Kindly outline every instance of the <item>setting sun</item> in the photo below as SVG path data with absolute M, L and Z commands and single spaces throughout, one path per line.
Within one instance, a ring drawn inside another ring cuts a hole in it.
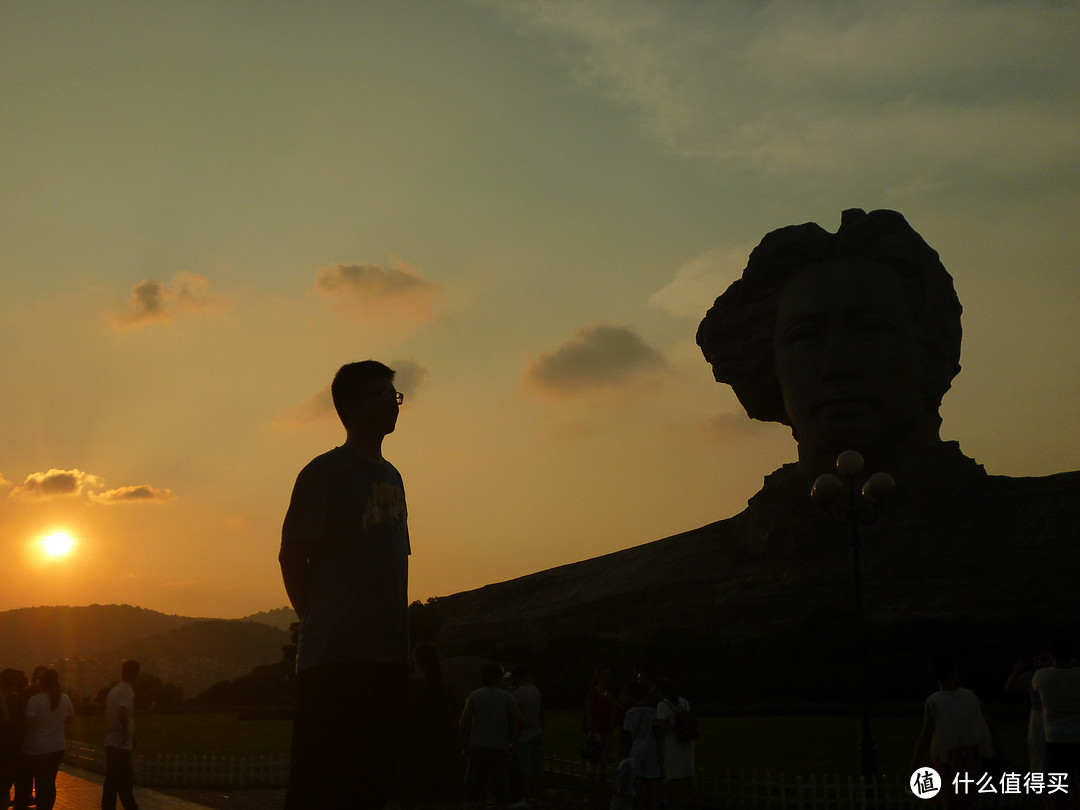
M 70 535 L 64 532 L 56 532 L 42 538 L 41 542 L 44 550 L 49 556 L 57 557 L 66 555 L 71 551 L 74 545 L 74 538 Z

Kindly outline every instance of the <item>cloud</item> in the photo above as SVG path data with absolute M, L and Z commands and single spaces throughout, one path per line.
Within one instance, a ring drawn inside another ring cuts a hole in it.
M 666 286 L 653 294 L 649 300 L 649 304 L 678 317 L 689 317 L 702 318 L 717 297 L 734 281 L 740 277 L 753 246 L 749 244 L 735 248 L 711 250 L 689 261 L 679 268 L 674 279 Z
M 11 482 L 7 481 L 1 473 L 0 476 L 0 487 L 2 487 L 11 486 Z
M 77 469 L 69 470 L 50 469 L 46 472 L 29 474 L 21 485 L 14 487 L 8 497 L 26 500 L 42 500 L 57 497 L 77 496 L 90 488 L 99 488 L 103 486 L 103 480 L 99 477 Z
M 136 328 L 158 323 L 172 322 L 179 316 L 194 316 L 218 312 L 228 308 L 230 303 L 227 298 L 210 293 L 209 281 L 203 276 L 181 271 L 167 284 L 152 280 L 144 280 L 133 285 L 126 312 L 115 314 L 112 319 L 114 327 L 121 330 Z
M 929 0 L 888 0 L 875 4 L 795 2 L 657 3 L 647 0 L 521 0 L 488 4 L 517 22 L 524 34 L 547 36 L 551 52 L 565 60 L 580 85 L 596 89 L 633 113 L 642 129 L 673 153 L 784 175 L 799 172 L 851 181 L 869 179 L 886 189 L 924 173 L 935 188 L 959 172 L 963 181 L 1018 184 L 1022 175 L 1042 177 L 1080 176 L 1074 135 L 1080 124 L 1080 109 L 1073 102 L 1080 91 L 1080 14 L 1073 3 L 965 0 L 944 4 Z
M 752 419 L 742 411 L 738 413 L 722 413 L 711 416 L 700 423 L 700 428 L 703 433 L 711 438 L 729 439 L 740 436 L 751 436 L 775 431 L 775 426 L 771 423 L 767 423 Z
M 667 364 L 660 352 L 648 345 L 632 328 L 601 324 L 595 324 L 578 330 L 572 338 L 556 349 L 529 360 L 524 377 L 526 388 L 540 394 L 559 396 L 573 395 L 620 386 L 639 380 L 648 378 L 667 369 Z
M 278 427 L 301 427 L 326 420 L 336 416 L 332 401 L 329 382 L 315 393 L 300 403 L 274 419 L 272 423 Z
M 93 503 L 106 505 L 153 503 L 160 504 L 171 500 L 172 495 L 169 490 L 156 488 L 149 485 L 138 485 L 136 486 L 127 486 L 109 490 L 99 493 L 89 493 L 89 498 Z
M 317 271 L 316 291 L 335 300 L 340 310 L 380 324 L 395 323 L 407 327 L 430 321 L 435 317 L 441 300 L 441 291 L 437 284 L 423 278 L 420 270 L 394 257 L 389 268 L 369 263 L 330 266 Z
M 274 426 L 286 428 L 301 427 L 328 420 L 337 418 L 331 395 L 330 384 L 328 383 L 299 404 L 273 420 Z M 408 400 L 414 397 L 416 393 L 426 382 L 429 370 L 414 361 L 408 360 L 397 360 L 387 364 L 395 371 L 394 387 L 404 394 Z
M 396 371 L 394 383 L 396 389 L 401 392 L 408 398 L 414 397 L 421 388 L 426 384 L 429 373 L 427 368 L 414 361 L 402 359 L 387 364 Z

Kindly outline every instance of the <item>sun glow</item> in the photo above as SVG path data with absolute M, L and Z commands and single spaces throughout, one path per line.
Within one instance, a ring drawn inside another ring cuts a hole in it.
M 65 532 L 55 532 L 41 538 L 41 545 L 46 554 L 51 557 L 61 557 L 70 553 L 75 544 L 74 538 L 69 534 Z

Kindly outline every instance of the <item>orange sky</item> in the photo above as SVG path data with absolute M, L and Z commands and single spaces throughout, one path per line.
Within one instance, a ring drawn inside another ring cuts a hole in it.
M 6 349 L 0 356 L 0 607 L 124 602 L 191 616 L 240 616 L 286 603 L 275 560 L 280 526 L 296 471 L 343 438 L 325 391 L 339 364 L 372 356 L 396 367 L 407 402 L 385 452 L 404 474 L 410 506 L 413 599 L 442 595 L 650 541 L 735 514 L 773 468 L 795 457 L 786 429 L 749 421 L 692 345 L 697 323 L 767 230 L 809 220 L 835 231 L 842 208 L 897 208 L 943 257 L 965 307 L 963 371 L 945 401 L 943 433 L 997 474 L 1041 475 L 1080 467 L 1078 337 L 1080 130 L 1080 15 L 1071 4 L 951 3 L 727 4 L 555 2 L 406 3 L 270 5 L 257 14 L 242 4 L 42 3 L 7 5 L 0 35 L 0 328 Z M 76 540 L 68 555 L 43 555 L 39 539 L 62 530 Z

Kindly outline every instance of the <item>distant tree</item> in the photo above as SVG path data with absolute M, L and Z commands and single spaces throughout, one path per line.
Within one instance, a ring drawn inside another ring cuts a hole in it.
M 430 597 L 426 602 L 414 601 L 408 607 L 408 615 L 410 635 L 412 643 L 437 641 L 442 624 L 440 608 L 436 597 Z
M 141 713 L 156 710 L 180 708 L 184 702 L 183 691 L 179 687 L 152 674 L 142 671 L 134 685 L 136 711 Z M 110 685 L 99 690 L 94 698 L 93 704 L 99 712 L 104 706 L 109 692 L 118 682 L 114 680 Z

